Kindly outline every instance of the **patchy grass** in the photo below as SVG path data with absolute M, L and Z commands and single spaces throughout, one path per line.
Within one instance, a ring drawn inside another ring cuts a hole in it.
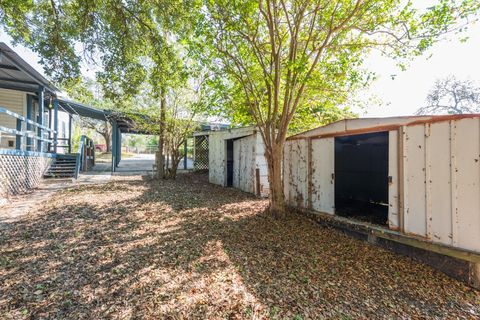
M 111 318 L 190 319 L 300 319 L 325 318 L 346 319 L 369 318 L 480 318 L 480 293 L 424 265 L 345 236 L 337 231 L 324 228 L 300 216 L 293 216 L 283 221 L 274 220 L 263 213 L 266 203 L 241 192 L 209 185 L 202 175 L 184 174 L 176 181 L 155 182 L 123 177 L 106 185 L 80 187 L 63 191 L 28 217 L 15 223 L 0 234 L 0 316 L 6 319 L 34 318 L 77 319 Z

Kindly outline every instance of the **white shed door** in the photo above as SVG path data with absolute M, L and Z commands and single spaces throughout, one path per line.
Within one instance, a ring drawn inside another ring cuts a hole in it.
M 334 177 L 334 156 L 335 152 L 334 147 L 334 138 L 323 138 L 321 139 L 316 139 L 312 140 L 311 162 L 312 168 L 312 193 L 311 197 L 312 203 L 312 209 L 316 211 L 334 214 L 335 206 Z

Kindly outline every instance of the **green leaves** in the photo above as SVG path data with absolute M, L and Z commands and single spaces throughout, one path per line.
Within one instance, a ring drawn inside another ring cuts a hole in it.
M 347 97 L 339 92 L 353 93 L 368 84 L 371 79 L 370 74 L 362 68 L 362 61 L 373 48 L 396 59 L 398 64 L 405 64 L 411 57 L 422 53 L 432 46 L 441 34 L 453 30 L 477 13 L 480 5 L 475 1 L 442 0 L 430 8 L 422 8 L 412 1 L 404 2 L 396 0 L 378 1 L 279 1 L 251 1 L 235 2 L 219 1 L 204 1 L 203 17 L 196 32 L 205 39 L 204 52 L 217 63 L 213 72 L 218 72 L 229 83 L 221 89 L 228 89 L 232 98 L 224 106 L 231 111 L 221 110 L 225 114 L 230 114 L 234 120 L 243 123 L 255 123 L 260 126 L 272 125 L 271 132 L 279 131 L 299 114 L 307 114 L 313 110 L 311 106 L 325 103 L 329 106 L 342 104 Z

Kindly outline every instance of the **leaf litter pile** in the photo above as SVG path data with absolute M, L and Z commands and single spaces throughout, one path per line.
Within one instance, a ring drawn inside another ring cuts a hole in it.
M 176 181 L 151 181 L 139 178 L 119 177 L 105 185 L 74 187 L 58 193 L 25 218 L 14 223 L 0 232 L 0 319 L 273 319 L 444 318 L 476 319 L 480 317 L 480 292 L 475 290 L 424 265 L 321 226 L 303 217 L 293 214 L 285 220 L 275 220 L 264 213 L 267 202 L 236 190 L 209 185 L 204 175 L 182 173 Z

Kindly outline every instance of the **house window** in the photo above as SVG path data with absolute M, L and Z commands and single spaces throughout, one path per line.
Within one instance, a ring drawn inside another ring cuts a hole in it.
M 14 146 L 14 141 L 12 140 L 8 140 L 8 146 L 9 148 L 13 148 Z

